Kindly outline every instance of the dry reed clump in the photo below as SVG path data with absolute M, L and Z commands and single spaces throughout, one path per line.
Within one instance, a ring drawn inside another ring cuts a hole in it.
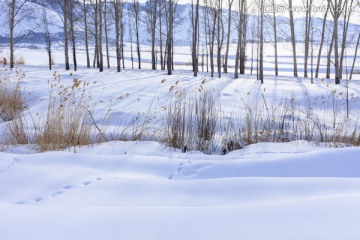
M 29 143 L 29 136 L 26 130 L 27 124 L 24 120 L 23 116 L 23 112 L 26 108 L 24 100 L 22 94 L 20 84 L 21 80 L 26 76 L 21 70 L 17 70 L 13 72 L 4 71 L 0 72 L 0 117 L 1 121 L 5 122 L 2 136 L 2 143 L 6 145 L 26 144 Z
M 208 154 L 214 151 L 216 146 L 214 139 L 217 131 L 217 125 L 219 118 L 219 114 L 220 110 L 219 103 L 215 100 L 214 93 L 215 92 L 213 88 L 202 90 L 204 89 L 200 88 L 200 95 L 197 99 L 196 97 L 195 106 L 194 118 L 195 118 L 194 130 L 196 134 L 196 150 L 203 152 Z
M 51 57 L 51 65 L 56 65 L 56 63 L 54 57 Z
M 242 106 L 230 113 L 222 111 L 216 92 L 212 87 L 206 87 L 205 79 L 193 93 L 184 93 L 177 84 L 170 87 L 169 91 L 175 93 L 174 99 L 167 105 L 164 118 L 164 132 L 156 131 L 156 134 L 162 134 L 161 139 L 169 146 L 180 149 L 184 152 L 192 150 L 197 150 L 207 154 L 219 153 L 226 154 L 234 150 L 240 149 L 246 145 L 259 142 L 285 142 L 301 140 L 329 143 L 333 146 L 352 145 L 360 146 L 360 136 L 358 116 L 354 115 L 347 117 L 342 110 L 345 102 L 344 93 L 340 91 L 330 91 L 328 95 L 324 95 L 313 99 L 305 93 L 305 100 L 301 102 L 297 100 L 295 96 L 287 97 L 276 103 L 268 103 L 264 94 L 259 95 L 257 103 L 241 101 Z M 98 126 L 94 118 L 93 109 L 88 103 L 91 96 L 87 91 L 88 84 L 75 78 L 70 86 L 66 86 L 61 80 L 59 74 L 54 74 L 55 80 L 51 82 L 51 88 L 45 114 L 34 121 L 32 113 L 24 111 L 26 107 L 21 93 L 20 82 L 25 76 L 21 70 L 10 72 L 3 70 L 0 74 L 0 122 L 5 122 L 6 130 L 1 133 L 6 135 L 5 140 L 6 144 L 20 144 L 37 143 L 41 151 L 56 150 L 85 145 L 117 138 L 124 140 L 149 140 L 150 132 L 149 122 L 155 117 L 150 111 L 141 113 L 133 117 L 133 121 L 123 129 L 119 128 L 109 136 L 105 134 L 106 130 Z M 117 102 L 129 96 L 129 94 L 120 97 L 109 105 L 109 109 L 102 119 L 103 125 L 108 125 L 112 111 Z M 349 99 L 354 102 L 358 99 L 354 97 Z
M 6 123 L 5 136 L 3 140 L 3 142 L 7 145 L 19 145 L 26 144 L 30 143 L 30 139 L 31 137 L 28 132 L 28 128 L 27 123 L 22 115 L 20 115 L 15 119 Z
M 333 91 L 326 95 L 312 99 L 306 93 L 305 101 L 299 102 L 295 96 L 287 97 L 277 103 L 269 104 L 264 94 L 259 97 L 259 101 L 255 104 L 251 102 L 247 103 L 243 102 L 237 113 L 233 112 L 223 112 L 212 91 L 205 90 L 201 85 L 200 94 L 191 96 L 180 91 L 173 87 L 169 90 L 177 92 L 173 101 L 168 104 L 165 113 L 165 128 L 163 140 L 167 145 L 184 151 L 191 150 L 198 150 L 207 154 L 217 153 L 226 154 L 234 150 L 240 149 L 247 145 L 260 142 L 288 142 L 302 140 L 320 143 L 331 143 L 331 146 L 354 145 L 360 146 L 360 136 L 359 123 L 355 115 L 351 118 L 345 116 L 345 112 L 340 110 L 345 100 L 342 93 Z M 344 114 L 344 118 L 339 117 Z
M 91 112 L 87 103 L 86 92 L 86 83 L 83 83 L 77 79 L 74 79 L 72 86 L 66 87 L 62 84 L 58 76 L 56 83 L 52 84 L 50 93 L 45 122 L 44 124 L 37 127 L 37 142 L 41 151 L 57 150 L 72 147 L 91 144 L 93 141 L 92 126 L 89 114 Z
M 220 131 L 221 147 L 221 154 L 224 155 L 232 151 L 242 149 L 245 144 L 242 138 L 242 134 L 241 124 L 239 123 L 239 119 L 237 116 L 238 114 L 231 113 L 227 116 L 222 113 L 223 117 L 219 119 L 223 119 L 220 123 L 220 127 L 221 127 Z
M 14 63 L 18 65 L 25 65 L 25 60 L 24 56 L 20 55 L 19 57 L 15 57 Z
M 55 80 L 51 83 L 48 103 L 46 109 L 45 114 L 33 113 L 24 106 L 19 84 L 17 84 L 13 92 L 9 91 L 9 85 L 3 85 L 6 93 L 10 92 L 12 97 L 7 98 L 6 104 L 2 104 L 0 109 L 11 109 L 7 111 L 2 111 L 4 117 L 6 129 L 3 129 L 1 141 L 6 145 L 12 145 L 34 143 L 38 144 L 40 151 L 60 150 L 70 147 L 74 147 L 91 144 L 97 142 L 107 140 L 97 125 L 93 115 L 92 107 L 88 103 L 92 96 L 87 93 L 87 86 L 90 85 L 75 78 L 70 86 L 66 86 L 61 82 L 59 74 L 54 74 Z M 7 75 L 6 80 L 1 82 L 8 83 L 12 76 Z M 18 77 L 24 77 L 19 71 Z M 18 100 L 11 102 L 7 99 L 13 99 Z M 3 98 L 8 95 L 2 94 Z
M 171 147 L 176 148 L 184 148 L 186 144 L 186 131 L 189 126 L 187 126 L 186 116 L 187 112 L 186 104 L 185 99 L 185 95 L 178 95 L 173 101 L 169 103 L 167 107 L 167 111 L 165 117 L 166 124 L 165 133 L 165 137 L 164 141 Z
M 293 95 L 289 100 L 284 100 L 277 105 L 268 107 L 264 96 L 261 102 L 255 106 L 246 105 L 245 110 L 246 114 L 245 123 L 241 131 L 241 135 L 245 143 L 248 144 L 259 142 L 285 142 L 301 140 L 323 143 L 339 143 L 355 145 L 359 145 L 359 138 L 360 134 L 358 121 L 347 117 L 340 119 L 340 112 L 337 106 L 341 106 L 341 102 L 345 99 L 336 99 L 333 92 L 327 96 L 323 96 L 319 99 L 312 102 L 308 96 L 304 106 L 297 102 Z
M 24 108 L 24 104 L 21 92 L 20 85 L 20 81 L 26 76 L 21 70 L 17 70 L 14 72 L 15 76 L 10 76 L 10 73 L 4 71 L 0 72 L 0 119 L 5 122 L 10 121 L 16 118 L 23 109 Z
M 214 97 L 214 92 L 213 88 L 205 88 L 201 85 L 199 89 L 199 93 L 192 96 L 186 94 L 180 90 L 175 91 L 175 99 L 168 104 L 165 113 L 165 128 L 163 140 L 169 147 L 180 148 L 184 152 L 191 150 L 198 150 L 207 154 L 212 153 L 216 147 L 215 136 L 219 118 L 219 107 L 218 103 Z M 170 91 L 174 91 L 174 87 L 170 87 Z

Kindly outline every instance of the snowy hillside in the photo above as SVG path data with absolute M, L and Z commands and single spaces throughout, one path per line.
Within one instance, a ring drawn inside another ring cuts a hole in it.
M 34 34 L 39 33 L 45 33 L 44 29 L 43 18 L 44 11 L 46 11 L 47 16 L 52 24 L 50 29 L 49 27 L 50 32 L 54 34 L 62 31 L 61 24 L 61 19 L 57 12 L 47 6 L 43 6 L 39 4 L 28 1 L 29 2 L 25 2 L 24 6 L 17 15 L 15 22 L 25 17 L 26 16 L 25 20 L 22 21 L 17 24 L 15 30 L 15 36 L 27 35 L 29 32 Z M 0 19 L 2 23 L 7 23 L 9 22 L 8 17 L 7 11 L 0 14 Z M 8 25 L 6 24 L 6 27 L 1 27 L 0 36 L 4 37 L 9 35 Z M 8 0 L 0 0 L 0 9 L 8 9 L 7 4 Z M 28 37 L 29 40 L 35 41 L 42 42 L 42 39 L 32 39 Z M 35 38 L 36 36 L 32 37 Z
M 44 42 L 44 34 L 43 13 L 45 10 L 50 20 L 50 25 L 49 29 L 52 34 L 53 41 L 62 42 L 63 38 L 62 17 L 55 10 L 60 7 L 55 4 L 51 5 L 51 1 L 29 1 L 22 11 L 25 13 L 31 12 L 27 20 L 22 22 L 15 28 L 15 36 L 27 35 L 20 42 L 24 43 L 41 44 Z M 190 32 L 191 20 L 190 15 L 192 7 L 188 4 L 180 4 L 177 8 L 177 24 L 175 24 L 174 37 L 174 44 L 180 46 L 189 46 L 191 43 L 191 30 Z M 288 16 L 279 15 L 277 18 L 277 33 L 279 41 L 289 41 L 290 37 L 289 32 L 289 20 Z M 126 3 L 123 14 L 124 32 L 124 42 L 131 42 L 130 29 L 130 24 L 133 24 L 133 17 L 130 3 Z M 140 20 L 140 44 L 150 45 L 145 9 L 145 4 L 141 4 Z M 305 20 L 302 16 L 295 19 L 296 41 L 300 42 L 304 41 L 304 30 Z M 250 26 L 256 26 L 258 19 L 257 15 L 249 15 L 247 18 L 248 23 L 247 36 L 249 40 L 258 38 L 256 31 Z M 267 15 L 265 23 L 265 41 L 273 41 L 273 28 L 270 21 L 272 21 L 272 15 Z M 353 44 L 356 43 L 356 36 L 360 29 L 360 24 L 349 23 L 348 38 Z M 314 43 L 320 43 L 320 33 L 322 26 L 322 19 L 316 17 L 313 24 L 314 30 Z M 76 29 L 79 43 L 83 44 L 84 32 L 84 24 L 78 21 Z M 114 46 L 115 38 L 115 28 L 113 25 L 113 17 L 109 18 L 109 35 L 110 41 Z M 9 33 L 7 28 L 1 28 L 0 33 L 0 43 L 4 44 L 8 43 L 8 37 Z M 237 12 L 233 12 L 232 32 L 235 33 L 237 24 Z M 326 29 L 328 33 L 334 27 L 332 22 L 328 17 Z M 6 22 L 8 18 L 7 14 L 3 13 L 0 17 L 0 22 Z M 331 34 L 326 33 L 325 44 L 330 44 Z M 6 9 L 6 0 L 0 0 L 0 8 Z M 230 38 L 234 43 L 237 35 L 233 34 Z M 224 19 L 227 19 L 227 12 L 224 10 Z M 227 21 L 225 21 L 224 28 L 227 29 Z M 200 12 L 203 14 L 204 9 L 201 7 Z M 342 34 L 339 30 L 339 36 L 341 40 Z M 89 18 L 89 24 L 91 29 L 91 19 Z M 92 11 L 89 5 L 88 11 Z M 81 11 L 78 13 L 81 18 Z M 134 42 L 135 36 L 132 36 Z M 205 40 L 202 37 L 204 45 Z M 131 26 L 132 30 L 135 27 Z M 92 39 L 91 33 L 90 38 Z

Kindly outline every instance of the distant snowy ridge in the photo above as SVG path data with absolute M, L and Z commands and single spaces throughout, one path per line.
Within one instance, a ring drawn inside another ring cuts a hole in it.
M 62 17 L 51 6 L 51 0 L 43 1 L 33 0 L 26 3 L 23 12 L 32 11 L 31 16 L 26 21 L 22 21 L 15 29 L 15 36 L 23 35 L 25 31 L 27 35 L 18 42 L 24 43 L 41 44 L 44 42 L 44 28 L 42 18 L 44 8 L 49 19 L 51 20 L 50 31 L 52 35 L 53 41 L 61 43 L 63 40 Z M 191 8 L 190 4 L 181 4 L 177 7 L 178 15 L 180 18 L 179 23 L 175 25 L 175 34 L 174 32 L 175 45 L 180 46 L 187 46 L 191 44 L 191 20 L 190 16 Z M 277 33 L 279 41 L 289 41 L 290 37 L 289 32 L 289 20 L 287 17 L 277 16 Z M 150 44 L 149 34 L 147 34 L 145 4 L 141 4 L 140 39 L 140 43 L 144 45 Z M 133 24 L 133 20 L 131 15 L 131 4 L 126 2 L 123 15 L 125 31 L 124 36 L 124 41 L 129 42 L 131 41 L 129 24 Z M 304 37 L 305 31 L 303 26 L 305 25 L 305 18 L 295 18 L 296 41 L 300 42 L 304 41 Z M 257 21 L 258 17 L 254 15 L 248 15 L 247 39 L 250 41 L 257 39 L 257 35 L 252 26 Z M 360 30 L 360 25 L 351 23 L 350 22 L 348 32 L 348 41 L 355 45 L 357 35 Z M 314 34 L 314 42 L 319 44 L 320 38 L 320 33 L 323 21 L 321 18 L 313 18 Z M 271 23 L 265 19 L 265 41 L 269 42 L 273 42 L 273 29 Z M 328 17 L 326 26 L 325 41 L 325 45 L 330 44 L 331 36 L 330 32 L 333 27 L 332 17 Z M 80 20 L 77 24 L 77 41 L 81 44 L 84 40 L 84 24 Z M 3 26 L 0 30 L 0 44 L 8 44 L 9 29 Z M 110 18 L 109 27 L 109 37 L 111 45 L 115 45 L 115 30 Z M 236 42 L 237 34 L 235 34 L 237 21 L 235 16 L 232 26 L 232 31 L 231 42 Z M 4 23 L 8 22 L 8 17 L 5 12 L 0 15 L 0 21 Z M 0 0 L 0 9 L 7 9 L 6 0 Z M 227 23 L 226 19 L 227 11 L 224 11 L 224 25 L 226 30 Z M 93 23 L 89 22 L 89 28 L 91 29 Z M 340 41 L 343 33 L 339 31 Z M 339 21 L 341 30 L 343 22 Z M 234 11 L 233 16 L 238 15 Z M 90 35 L 90 41 L 94 38 Z M 135 35 L 131 38 L 135 41 Z

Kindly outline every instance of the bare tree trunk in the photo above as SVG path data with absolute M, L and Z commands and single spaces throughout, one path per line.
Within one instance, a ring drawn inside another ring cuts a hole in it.
M 252 41 L 252 42 L 251 46 L 252 44 L 251 52 L 251 64 L 250 75 L 254 74 L 253 73 L 253 68 L 254 54 L 254 41 Z
M 68 8 L 67 10 L 68 4 L 68 0 L 64 0 L 63 8 L 63 12 L 64 28 L 64 38 L 65 50 L 64 48 L 65 54 L 65 70 L 69 70 L 70 68 L 69 62 L 68 47 L 68 19 Z
M 206 71 L 209 72 L 209 32 L 208 28 L 209 24 L 209 19 L 207 5 L 204 14 L 205 21 L 204 25 L 205 37 L 206 56 Z
M 10 39 L 10 61 L 9 66 L 10 64 L 10 69 L 14 68 L 14 38 L 13 34 L 14 35 L 15 17 L 15 0 L 12 0 L 11 4 L 10 13 L 9 25 Z
M 327 59 L 327 65 L 326 74 L 326 78 L 329 79 L 331 74 L 331 55 L 333 50 L 334 40 L 336 34 L 337 33 L 333 32 L 331 40 L 330 46 L 328 50 Z
M 164 63 L 165 65 L 161 68 L 165 70 L 167 65 L 167 61 L 168 48 L 168 44 L 166 39 L 165 45 L 164 58 L 165 59 L 166 59 L 166 61 L 164 61 Z
M 93 67 L 94 69 L 97 61 L 97 52 L 98 54 L 97 48 L 95 43 L 94 54 L 93 63 Z
M 105 37 L 106 47 L 107 63 L 107 67 L 110 68 L 110 58 L 109 51 L 108 36 L 107 17 L 108 19 L 107 14 L 107 0 L 105 0 L 104 3 L 105 4 L 104 9 L 104 23 Z
M 340 84 L 340 78 L 341 80 L 340 73 L 341 73 L 339 67 L 339 48 L 338 29 L 338 22 L 339 20 L 342 3 L 342 0 L 328 0 L 331 4 L 332 13 L 334 21 L 334 45 L 335 71 L 335 84 Z
M 10 59 L 10 64 L 9 62 L 10 69 L 14 68 L 15 61 L 14 50 L 15 44 L 25 37 L 29 34 L 31 33 L 32 29 L 18 29 L 16 38 L 14 35 L 15 28 L 19 25 L 20 22 L 27 21 L 32 21 L 31 17 L 33 17 L 33 11 L 22 11 L 22 9 L 29 0 L 9 0 L 7 1 L 3 2 L 5 7 L 5 5 L 10 8 L 8 9 L 9 13 L 9 19 L 3 19 L 6 21 L 2 23 L 4 24 L 8 23 L 9 31 L 9 37 Z M 1 15 L 1 12 L 5 11 L 5 9 L 1 9 L 0 13 Z M 6 26 L 2 26 L 0 27 L 4 27 Z
M 198 44 L 199 24 L 199 0 L 196 1 L 195 14 L 195 19 L 193 25 L 193 32 L 192 51 L 192 57 L 193 65 L 194 77 L 197 77 L 198 73 L 198 55 L 197 48 Z
M 165 70 L 164 56 L 163 53 L 163 43 L 162 22 L 162 5 L 162 1 L 160 1 L 159 4 L 159 31 L 160 53 L 160 60 L 161 70 Z
M 156 7 L 157 3 L 157 0 L 153 0 L 155 4 L 153 11 L 153 21 L 151 22 L 152 26 L 151 32 L 152 44 L 151 43 L 152 49 L 152 69 L 155 70 L 156 70 L 156 65 L 157 60 L 156 53 L 156 27 L 157 11 Z
M 94 18 L 95 36 L 95 51 L 94 56 L 93 67 L 95 67 L 95 63 L 97 68 L 101 67 L 100 66 L 99 57 L 99 25 L 98 21 L 99 15 L 98 4 L 98 0 L 96 0 L 94 6 L 94 14 L 95 14 Z
M 151 57 L 152 69 L 155 70 L 156 70 L 156 63 L 157 59 L 156 52 L 156 34 L 157 14 L 157 8 L 158 0 L 149 0 L 149 2 L 147 4 L 148 8 L 147 9 L 147 21 L 149 32 L 151 36 Z
M 252 39 L 251 44 L 252 47 L 251 52 L 251 69 L 250 73 L 251 75 L 253 74 L 254 64 L 254 50 L 256 31 L 255 21 L 252 21 L 251 36 Z
M 316 68 L 315 73 L 315 78 L 318 78 L 319 72 L 320 63 L 322 51 L 324 40 L 326 28 L 326 22 L 329 9 L 329 3 L 328 6 L 324 16 L 322 29 L 321 36 L 320 44 L 319 49 L 318 55 Z
M 278 76 L 278 55 L 277 38 L 277 22 L 275 10 L 275 0 L 273 0 L 271 1 L 273 8 L 273 24 L 274 38 L 274 42 L 275 58 L 275 76 Z
M 312 20 L 310 25 L 311 29 L 311 84 L 315 83 L 314 82 L 314 74 L 312 73 L 314 73 L 313 69 L 314 70 L 313 66 L 314 58 L 314 31 L 313 23 Z
M 259 79 L 259 60 L 260 50 L 259 52 L 260 48 L 260 10 L 258 10 L 257 23 L 257 56 L 256 60 L 257 68 L 257 79 Z
M 172 27 L 172 31 L 171 42 L 172 49 L 171 47 L 171 56 L 172 54 L 171 63 L 172 69 L 174 72 L 175 67 L 174 69 L 174 36 L 173 38 L 174 34 L 174 27 Z M 171 21 L 174 22 L 174 20 Z M 174 16 L 174 13 L 173 14 Z
M 228 59 L 229 51 L 231 36 L 231 31 L 232 13 L 232 7 L 234 0 L 228 0 L 228 18 L 227 39 L 225 55 L 224 64 L 224 72 L 227 73 L 228 73 Z
M 169 0 L 169 29 L 167 34 L 168 36 L 168 46 L 167 65 L 168 75 L 171 75 L 173 66 L 172 65 L 172 56 L 173 58 L 172 52 L 173 34 L 173 1 L 171 0 Z
M 103 22 L 102 5 L 102 0 L 99 0 L 99 47 L 98 45 L 99 53 L 99 71 L 102 72 L 103 72 L 103 57 L 102 44 L 103 26 Z
M 335 43 L 334 47 L 335 55 L 335 84 L 340 84 L 340 78 L 339 73 L 340 75 L 339 68 L 339 55 L 338 50 L 339 52 L 338 45 L 338 23 L 339 15 L 340 15 L 338 10 L 336 9 L 334 9 L 334 33 L 335 31 L 334 39 Z M 335 6 L 339 6 L 337 4 L 337 0 L 335 0 Z
M 348 30 L 350 18 L 352 13 L 353 1 L 354 0 L 345 0 L 344 3 L 343 11 L 344 17 L 343 35 L 342 40 L 340 57 L 339 70 L 339 76 L 341 80 L 342 78 L 343 66 L 343 62 L 345 54 L 347 39 Z M 347 4 L 350 2 L 350 5 Z
M 121 10 L 120 27 L 120 44 L 121 52 L 122 66 L 124 70 L 125 68 L 125 64 L 124 47 L 124 33 L 125 29 L 124 31 L 123 15 L 123 10 Z M 123 5 L 122 8 L 120 9 L 123 9 Z
M 73 59 L 74 71 L 77 71 L 77 66 L 76 49 L 76 41 L 75 37 L 74 20 L 74 9 L 75 7 L 74 2 L 70 1 L 69 3 L 68 1 L 68 9 L 70 25 L 71 37 L 72 49 Z
M 294 24 L 294 20 L 292 6 L 293 8 L 292 1 L 293 0 L 289 0 L 289 10 L 290 22 L 291 38 L 293 54 L 294 76 L 294 77 L 298 77 L 297 61 L 296 46 L 295 31 Z
M 242 35 L 241 33 L 240 50 L 240 74 L 245 74 L 246 55 L 246 44 L 247 26 L 247 22 L 246 18 L 247 10 L 247 2 L 248 1 L 244 0 L 242 2 L 243 5 L 242 10 L 243 11 L 241 17 L 242 15 L 241 26 L 242 30 L 241 31 Z
M 47 16 L 47 12 L 45 6 L 43 8 L 43 21 L 45 33 L 45 37 L 46 49 L 48 54 L 48 58 L 49 70 L 52 70 L 52 58 L 51 43 L 52 45 L 49 29 L 49 22 Z
M 202 60 L 201 59 L 202 72 L 204 72 L 204 60 L 205 62 L 204 55 L 204 47 L 202 47 L 202 52 L 201 56 Z
M 349 78 L 351 81 L 353 73 L 356 60 L 357 56 L 358 49 L 360 40 L 360 33 L 359 33 L 357 42 L 355 52 L 354 59 L 352 65 L 351 71 L 350 74 L 350 78 Z
M 242 42 L 242 38 L 243 34 L 242 32 L 243 30 L 242 25 L 243 27 L 243 23 L 244 5 L 244 1 L 241 1 L 241 3 L 239 3 L 239 14 L 238 33 L 238 38 L 236 54 L 235 63 L 235 70 L 234 77 L 236 80 L 239 76 L 240 54 Z
M 140 48 L 139 31 L 139 11 L 140 5 L 138 1 L 139 0 L 133 0 L 133 10 L 135 21 L 135 28 L 136 42 L 137 46 L 138 64 L 138 69 L 141 69 L 141 52 Z
M 120 10 L 121 12 L 120 7 L 120 0 L 115 0 L 113 1 L 113 5 L 115 16 L 115 23 L 116 41 L 116 50 L 117 68 L 117 72 L 121 72 L 121 61 L 120 42 L 120 15 L 121 17 Z
M 210 61 L 211 77 L 214 77 L 214 50 L 216 30 L 217 11 L 213 9 L 209 10 L 212 11 L 212 22 L 213 20 L 212 26 L 209 30 L 209 31 L 211 34 L 210 51 Z
M 84 16 L 85 32 L 85 40 L 86 54 L 87 64 L 87 68 L 90 68 L 90 60 L 89 49 L 88 38 L 88 34 L 87 17 L 86 0 L 83 0 L 83 6 Z
M 310 32 L 311 20 L 312 22 L 311 16 L 312 0 L 302 0 L 307 2 L 304 4 L 306 8 L 306 15 L 305 20 L 306 18 L 305 35 L 304 43 L 305 45 L 304 64 L 304 77 L 307 78 L 308 76 L 308 62 L 309 54 L 310 36 Z
M 260 64 L 259 75 L 259 79 L 263 85 L 264 81 L 263 66 L 263 52 L 264 34 L 264 0 L 260 0 L 261 3 L 260 8 L 261 13 L 260 18 L 261 18 L 260 21 Z
M 221 63 L 221 54 L 224 37 L 224 31 L 222 17 L 222 1 L 217 1 L 216 9 L 217 13 L 217 63 L 218 77 L 221 78 L 221 74 L 222 68 Z
M 129 25 L 129 31 L 130 41 L 130 45 L 131 57 L 132 69 L 134 69 L 134 65 L 133 50 L 133 36 L 131 23 L 129 21 L 128 27 Z

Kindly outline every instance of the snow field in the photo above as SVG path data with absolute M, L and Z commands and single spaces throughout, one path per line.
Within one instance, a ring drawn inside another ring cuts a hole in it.
M 5 146 L 0 154 L 0 239 L 169 239 L 319 239 L 330 240 L 346 239 L 359 240 L 360 204 L 360 151 L 358 147 L 332 148 L 327 146 L 343 147 L 349 145 L 297 141 L 286 143 L 256 143 L 222 156 L 218 154 L 205 155 L 197 151 L 182 152 L 157 142 L 145 141 L 112 141 L 104 143 L 41 153 L 36 145 Z M 317 80 L 312 85 L 309 79 L 267 76 L 263 86 L 252 76 L 246 75 L 236 80 L 232 79 L 232 74 L 224 75 L 223 79 L 213 78 L 205 72 L 194 79 L 190 70 L 176 70 L 171 77 L 160 71 L 126 69 L 119 73 L 112 69 L 103 73 L 81 67 L 78 72 L 65 72 L 59 64 L 51 73 L 41 62 L 41 53 L 35 51 L 31 61 L 22 67 L 26 77 L 19 82 L 29 110 L 24 112 L 24 118 L 30 119 L 30 111 L 36 118 L 36 122 L 43 124 L 50 92 L 60 86 L 71 86 L 75 78 L 89 84 L 86 90 L 87 104 L 93 107 L 94 120 L 105 133 L 121 133 L 124 128 L 132 132 L 134 118 L 140 117 L 139 128 L 145 116 L 147 121 L 146 130 L 150 137 L 160 133 L 168 104 L 176 97 L 175 91 L 195 94 L 201 86 L 215 89 L 213 96 L 221 105 L 222 121 L 230 116 L 246 116 L 246 107 L 251 107 L 263 117 L 265 107 L 276 106 L 293 97 L 298 110 L 307 110 L 309 105 L 327 125 L 332 125 L 335 106 L 335 123 L 341 125 L 345 115 L 344 104 L 346 85 L 334 86 L 331 81 Z M 352 80 L 349 85 L 351 127 L 359 117 L 359 99 L 360 93 L 358 80 Z M 54 76 L 60 76 L 61 84 L 53 89 Z M 6 123 L 0 123 L 0 133 L 6 128 Z M 30 123 L 28 127 L 30 132 L 34 130 Z

